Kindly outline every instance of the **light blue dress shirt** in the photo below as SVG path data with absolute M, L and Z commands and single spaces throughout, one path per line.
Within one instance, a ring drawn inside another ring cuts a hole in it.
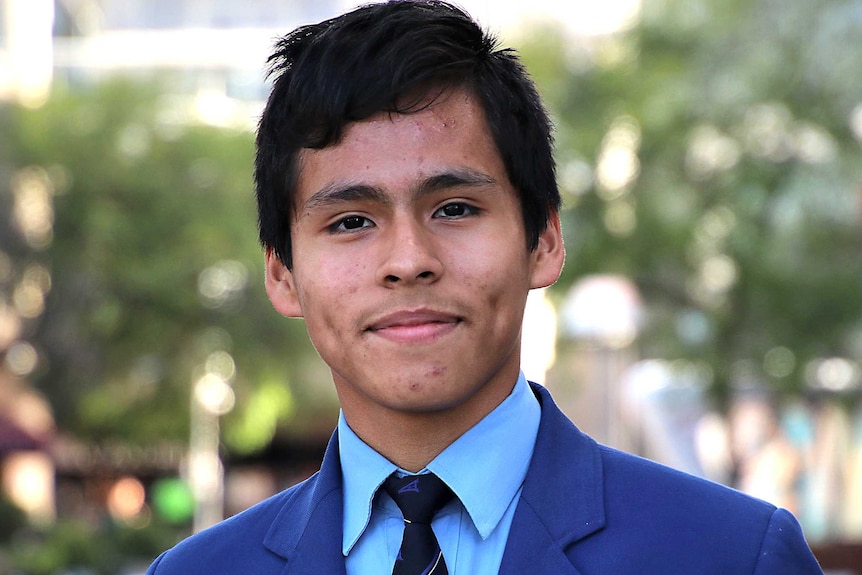
M 512 393 L 494 410 L 437 456 L 422 472 L 433 472 L 449 486 L 456 496 L 433 520 L 432 527 L 439 541 L 450 575 L 492 575 L 498 573 L 521 488 L 531 459 L 540 421 L 540 407 L 522 372 Z M 375 499 L 378 488 L 393 471 L 407 474 L 363 442 L 350 428 L 342 413 L 338 423 L 338 438 L 344 488 L 343 554 L 346 558 L 347 575 L 390 575 L 401 542 L 403 523 L 401 512 L 384 491 Z

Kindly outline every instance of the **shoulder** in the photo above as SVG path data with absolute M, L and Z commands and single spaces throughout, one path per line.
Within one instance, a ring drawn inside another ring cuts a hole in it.
M 161 555 L 149 568 L 147 575 L 164 575 L 179 574 L 183 575 L 252 572 L 267 573 L 266 566 L 271 563 L 274 567 L 282 564 L 282 558 L 266 549 L 265 539 L 273 524 L 302 498 L 302 494 L 313 488 L 316 476 L 275 495 L 230 518 L 187 538 Z
M 727 531 L 728 536 L 738 532 L 764 531 L 776 509 L 774 505 L 752 497 L 729 487 L 667 467 L 658 463 L 604 446 L 597 446 L 601 455 L 606 507 L 609 523 L 617 517 L 625 517 L 627 523 L 635 522 L 654 523 L 660 519 L 662 525 L 695 528 L 701 532 Z
M 820 571 L 796 521 L 789 512 L 730 488 L 597 443 L 579 430 L 556 407 L 547 391 L 533 387 L 542 404 L 542 422 L 522 498 L 552 537 L 562 544 L 570 559 L 584 572 L 631 573 L 635 565 L 639 573 L 726 575 L 737 573 L 765 575 L 814 574 Z
M 535 387 L 542 406 L 542 421 L 534 453 L 531 471 L 537 488 L 533 493 L 545 495 L 544 487 L 550 481 L 556 492 L 569 492 L 582 506 L 596 499 L 603 500 L 601 507 L 593 511 L 593 517 L 604 516 L 607 525 L 613 525 L 616 518 L 624 518 L 626 523 L 659 521 L 676 525 L 702 522 L 705 526 L 723 522 L 751 524 L 754 519 L 766 526 L 776 507 L 724 486 L 600 444 L 579 430 L 556 406 L 546 390 Z
M 668 569 L 667 558 L 672 556 L 674 565 L 703 565 L 706 558 L 716 573 L 810 574 L 821 573 L 795 518 L 787 511 L 728 487 L 666 467 L 657 463 L 599 445 L 604 477 L 606 519 L 606 536 L 624 544 L 621 548 L 634 550 L 641 564 L 654 560 L 656 569 Z
M 638 509 L 649 509 L 653 507 L 679 509 L 680 514 L 687 516 L 700 515 L 711 516 L 717 513 L 724 515 L 735 513 L 743 515 L 749 521 L 756 516 L 767 522 L 775 510 L 775 506 L 723 485 L 670 468 L 661 464 L 602 445 L 597 445 L 602 461 L 603 477 L 607 498 L 627 507 L 637 503 Z

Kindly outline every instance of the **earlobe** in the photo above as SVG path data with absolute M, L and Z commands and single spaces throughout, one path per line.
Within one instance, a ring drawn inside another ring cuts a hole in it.
M 555 283 L 560 276 L 565 259 L 565 249 L 562 237 L 559 214 L 555 211 L 550 214 L 547 226 L 540 235 L 537 247 L 531 254 L 533 260 L 533 269 L 531 277 L 531 289 L 546 287 Z
M 267 247 L 265 255 L 266 265 L 265 288 L 272 305 L 278 312 L 287 317 L 303 317 L 302 312 L 292 273 L 276 255 L 271 247 Z

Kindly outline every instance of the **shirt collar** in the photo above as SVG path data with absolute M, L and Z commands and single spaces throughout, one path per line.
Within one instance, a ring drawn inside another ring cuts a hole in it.
M 450 487 L 464 506 L 481 537 L 486 539 L 497 525 L 511 502 L 518 493 L 527 471 L 538 431 L 541 409 L 524 376 L 521 372 L 512 392 L 500 405 L 443 451 L 428 465 L 427 470 L 435 473 Z M 363 533 L 370 519 L 375 492 L 386 478 L 399 469 L 360 439 L 348 425 L 342 413 L 338 423 L 338 436 L 344 491 L 344 515 L 343 552 L 346 556 Z M 506 446 L 489 450 L 488 446 Z
M 388 476 L 399 468 L 361 440 L 349 426 L 341 411 L 338 423 L 339 454 L 341 463 L 344 499 L 344 514 L 342 550 L 345 557 L 361 536 L 370 519 L 375 493 Z
M 522 372 L 512 393 L 493 411 L 449 446 L 428 465 L 428 469 L 442 479 L 453 491 L 466 509 L 481 537 L 485 540 L 498 524 L 512 500 L 517 496 L 527 472 L 532 455 L 541 416 L 541 408 Z

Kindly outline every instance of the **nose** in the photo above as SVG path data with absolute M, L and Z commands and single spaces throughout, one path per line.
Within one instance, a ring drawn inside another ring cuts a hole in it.
M 388 234 L 384 238 L 383 255 L 378 271 L 378 281 L 388 287 L 430 284 L 435 283 L 442 275 L 444 266 L 436 254 L 435 243 L 429 232 L 418 222 L 410 220 L 393 223 Z

